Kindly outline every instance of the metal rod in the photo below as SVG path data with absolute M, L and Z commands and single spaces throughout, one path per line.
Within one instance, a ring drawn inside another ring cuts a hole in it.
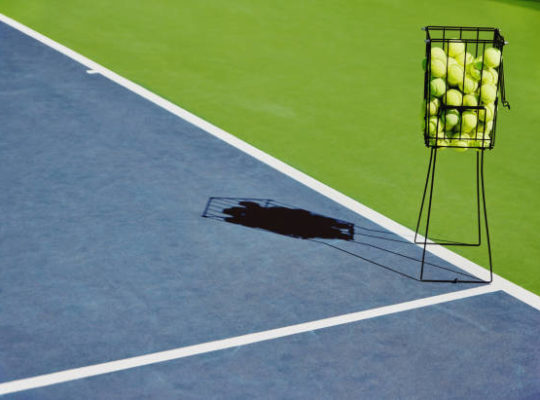
M 477 205 L 477 212 L 478 234 L 478 245 L 482 244 L 481 243 L 481 220 L 480 197 L 480 157 L 481 157 L 479 152 L 477 152 L 476 157 L 476 183 Z M 483 150 L 482 152 L 482 160 L 483 158 Z
M 436 164 L 437 154 L 437 149 L 432 147 L 433 157 L 433 164 L 431 172 L 431 177 L 430 192 L 427 213 L 427 219 L 425 232 L 424 239 L 424 244 L 422 256 L 422 262 L 420 278 L 422 281 L 423 277 L 425 259 L 429 230 L 429 225 L 430 221 L 433 193 Z
M 429 178 L 431 170 L 433 158 L 433 148 L 430 153 L 430 157 L 429 161 L 427 174 L 423 192 L 421 204 L 415 232 L 414 241 L 415 243 L 419 243 L 417 241 L 417 237 L 419 230 L 425 199 L 426 194 L 429 181 Z
M 481 157 L 481 179 L 482 195 L 483 203 L 484 215 L 486 234 L 486 241 L 488 250 L 489 264 L 490 276 L 489 283 L 493 282 L 493 266 L 491 248 L 490 238 L 489 233 L 488 220 L 486 203 L 485 192 L 484 166 L 484 153 L 482 150 Z

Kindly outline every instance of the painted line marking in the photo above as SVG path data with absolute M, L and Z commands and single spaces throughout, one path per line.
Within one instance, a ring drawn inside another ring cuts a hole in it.
M 0 395 L 18 392 L 61 383 L 154 364 L 231 348 L 290 336 L 356 322 L 382 316 L 411 310 L 494 292 L 498 290 L 493 284 L 483 286 L 396 304 L 338 316 L 308 322 L 275 329 L 258 332 L 200 344 L 103 363 L 12 381 L 0 384 Z
M 96 70 L 90 69 L 89 69 L 85 72 L 88 74 L 99 74 L 100 72 Z

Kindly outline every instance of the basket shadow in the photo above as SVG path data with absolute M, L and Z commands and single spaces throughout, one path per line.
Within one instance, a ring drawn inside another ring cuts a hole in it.
M 405 278 L 420 282 L 420 279 L 416 276 L 419 271 L 421 260 L 418 256 L 418 247 L 411 242 L 401 239 L 394 234 L 386 230 L 363 227 L 354 223 L 314 213 L 304 209 L 294 207 L 269 199 L 216 197 L 210 197 L 203 212 L 202 217 L 267 231 L 294 238 L 312 241 L 355 257 L 385 270 L 399 275 Z M 450 266 L 444 266 L 431 262 L 425 262 L 428 266 L 447 275 L 476 278 Z

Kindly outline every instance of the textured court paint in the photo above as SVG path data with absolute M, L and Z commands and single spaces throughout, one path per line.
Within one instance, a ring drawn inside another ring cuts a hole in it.
M 0 383 L 0 395 L 33 389 L 37 388 L 121 371 L 207 353 L 285 337 L 332 327 L 411 310 L 480 295 L 496 291 L 495 287 L 487 285 L 412 301 L 329 318 L 285 327 L 203 343 L 185 347 L 118 360 L 71 369 L 18 380 Z
M 379 307 L 469 288 L 471 286 L 426 284 L 404 276 L 418 274 L 419 262 L 380 250 L 384 248 L 419 260 L 421 250 L 411 243 L 366 237 L 365 229 L 382 230 L 381 235 L 398 240 L 398 236 L 277 171 L 98 74 L 87 74 L 84 66 L 12 28 L 0 24 L 0 51 L 6 74 L 0 75 L 0 116 L 4 129 L 0 139 L 0 187 L 1 267 L 0 294 L 0 382 L 186 346 Z M 301 240 L 200 217 L 210 196 L 267 198 L 354 223 L 358 228 L 358 239 L 371 245 L 331 241 L 360 258 L 313 241 Z M 455 270 L 450 264 L 430 255 L 429 261 Z M 432 273 L 455 278 L 454 272 L 432 269 Z
M 376 308 L 360 312 L 337 316 L 325 319 L 238 336 L 155 353 L 148 354 L 81 367 L 2 383 L 0 381 L 0 395 L 38 388 L 125 370 L 169 361 L 222 350 L 299 334 L 351 323 L 363 320 L 406 311 L 488 293 L 496 291 L 495 287 L 488 285 L 388 306 Z
M 0 10 L 158 93 L 249 142 L 405 225 L 413 228 L 428 155 L 422 146 L 416 118 L 421 91 L 422 24 L 498 25 L 511 43 L 505 51 L 508 94 L 513 110 L 500 112 L 500 129 L 496 149 L 487 155 L 487 191 L 496 269 L 501 275 L 538 293 L 540 289 L 536 260 L 540 258 L 536 232 L 540 216 L 535 207 L 538 191 L 534 178 L 538 173 L 536 158 L 539 148 L 533 132 L 537 124 L 540 75 L 536 67 L 539 10 L 497 2 L 454 2 L 450 9 L 446 1 L 386 2 L 336 3 L 330 9 L 325 2 L 225 2 L 165 1 L 160 3 L 108 1 L 87 2 L 54 0 L 46 2 L 4 0 Z M 463 189 L 463 176 L 470 176 L 472 155 L 447 152 L 441 160 L 447 164 L 439 198 L 448 200 L 436 209 L 436 226 L 448 225 L 446 234 L 463 238 L 471 228 L 472 215 L 464 210 L 471 204 L 469 187 Z M 485 252 L 456 248 L 460 253 L 485 266 Z M 460 212 L 450 211 L 457 206 Z
M 497 292 L 397 314 L 212 353 L 28 391 L 9 395 L 12 400 L 95 399 L 113 398 L 117 400 L 160 399 L 360 399 L 394 400 L 399 399 L 432 400 L 466 399 L 471 400 L 537 400 L 540 395 L 540 382 L 537 378 L 540 367 L 540 339 L 537 333 L 540 317 L 538 312 L 502 292 Z

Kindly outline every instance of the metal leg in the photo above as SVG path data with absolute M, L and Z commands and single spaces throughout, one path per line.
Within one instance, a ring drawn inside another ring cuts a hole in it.
M 433 239 L 430 243 L 428 239 L 431 215 L 437 156 L 437 148 L 431 148 L 431 151 L 427 174 L 415 234 L 415 243 L 423 245 L 423 250 L 421 262 L 420 280 L 426 282 L 491 283 L 493 274 L 492 269 L 492 258 L 488 224 L 485 194 L 484 167 L 484 151 L 479 151 L 476 155 L 476 197 L 478 240 L 476 243 L 467 243 L 452 241 L 441 239 Z M 481 216 L 483 210 L 486 234 L 486 240 L 487 244 L 490 268 L 490 281 L 478 280 L 462 280 L 458 279 L 450 280 L 440 280 L 424 279 L 424 266 L 426 263 L 426 254 L 427 246 L 435 244 L 441 245 L 470 246 L 480 246 L 482 237 L 481 232 Z M 426 200 L 427 195 L 426 221 L 423 241 L 417 241 Z M 482 206 L 480 203 L 480 197 L 482 200 Z
M 483 167 L 483 152 L 477 152 L 476 157 L 476 183 L 477 205 L 477 214 L 478 236 L 478 246 L 482 245 L 481 244 L 481 220 L 480 197 L 480 165 L 482 162 L 482 169 Z M 482 176 L 482 186 L 483 184 L 483 175 Z M 483 168 L 481 173 L 483 174 Z
M 437 148 L 431 148 L 432 157 L 433 161 L 431 169 L 431 177 L 429 198 L 428 202 L 427 215 L 427 219 L 424 237 L 424 242 L 421 265 L 421 269 L 420 280 L 423 280 L 424 267 L 426 251 L 428 239 L 429 227 L 431 212 L 432 201 L 434 184 L 435 172 L 437 153 Z M 430 178 L 429 173 L 426 182 L 426 188 L 427 186 L 427 182 Z M 431 159 L 430 162 L 431 165 Z
M 424 242 L 419 242 L 417 241 L 417 237 L 419 230 L 425 199 L 430 178 L 431 169 L 432 167 L 433 157 L 435 149 L 433 148 L 432 148 L 430 153 L 430 157 L 427 174 L 423 193 L 422 198 L 419 214 L 418 218 L 415 232 L 414 241 L 416 244 L 420 244 Z
M 486 241 L 488 250 L 489 264 L 490 274 L 490 278 L 488 282 L 491 283 L 493 279 L 493 271 L 491 247 L 489 232 L 487 211 L 485 193 L 484 167 L 484 151 L 481 151 L 481 165 L 480 170 L 481 184 L 483 204 L 484 215 L 486 235 Z

